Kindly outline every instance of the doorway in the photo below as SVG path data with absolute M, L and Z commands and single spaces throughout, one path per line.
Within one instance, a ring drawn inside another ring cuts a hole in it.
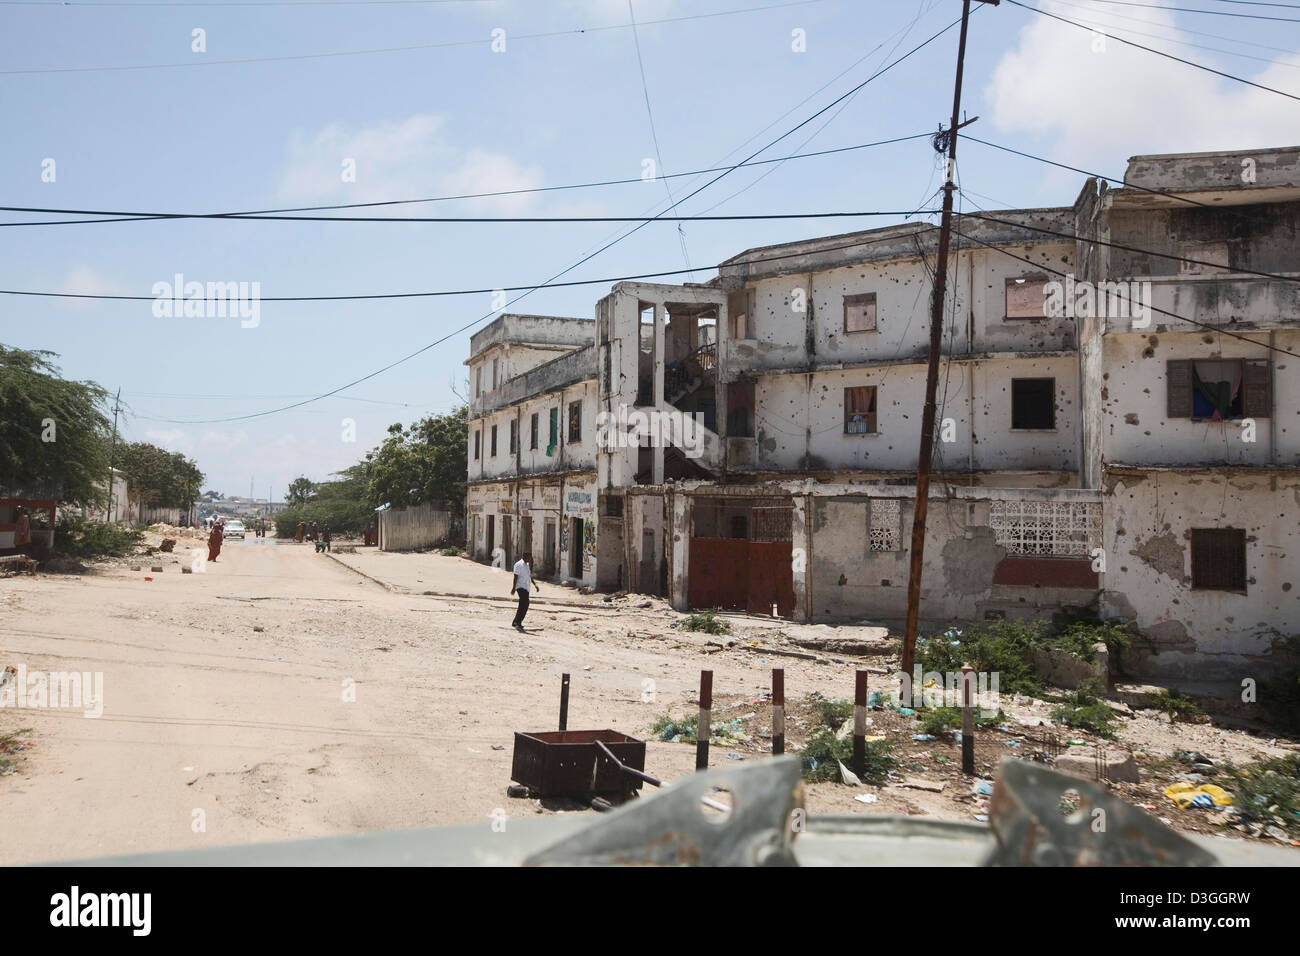
M 583 574 L 583 549 L 584 519 L 575 517 L 571 519 L 569 550 L 570 566 L 570 577 L 581 578 Z
M 544 529 L 544 551 L 542 563 L 543 574 L 549 576 L 554 574 L 557 566 L 556 552 L 557 542 L 557 524 L 555 519 L 546 519 Z
M 489 561 L 495 561 L 495 515 L 489 514 L 486 519 L 487 523 L 486 546 L 486 555 Z

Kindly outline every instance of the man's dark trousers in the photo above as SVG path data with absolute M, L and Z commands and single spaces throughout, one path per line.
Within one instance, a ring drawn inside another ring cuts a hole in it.
M 512 626 L 517 628 L 522 627 L 524 618 L 528 610 L 530 598 L 528 589 L 522 588 L 518 588 L 516 591 L 519 600 L 518 607 Z

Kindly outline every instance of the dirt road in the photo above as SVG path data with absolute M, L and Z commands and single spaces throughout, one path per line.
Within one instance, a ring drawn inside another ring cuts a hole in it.
M 17 774 L 0 777 L 0 814 L 21 826 L 5 826 L 0 863 L 16 863 L 474 821 L 488 823 L 495 808 L 516 816 L 541 812 L 533 801 L 506 799 L 513 731 L 554 728 L 561 672 L 573 673 L 569 727 L 612 727 L 642 736 L 655 715 L 692 695 L 703 659 L 699 646 L 675 646 L 663 609 L 615 610 L 591 597 L 589 609 L 535 603 L 528 622 L 542 629 L 525 637 L 511 629 L 509 602 L 437 598 L 387 589 L 304 545 L 255 539 L 228 542 L 218 562 L 193 575 L 179 572 L 190 555 L 143 557 L 140 572 L 121 566 L 82 576 L 13 578 L 0 582 L 0 665 L 23 665 L 27 672 L 73 671 L 103 673 L 103 716 L 85 717 L 82 708 L 0 709 L 0 735 L 31 727 Z M 428 563 L 427 588 L 505 598 L 510 581 L 501 573 L 453 557 L 409 556 Z M 715 664 L 717 687 L 751 694 L 767 686 L 767 666 L 752 654 Z M 648 767 L 668 780 L 692 770 L 692 747 L 651 743 Z M 826 667 L 790 660 L 788 683 L 806 690 L 831 687 Z M 582 600 L 570 590 L 543 586 L 542 599 Z M 628 639 L 628 629 L 640 626 L 644 639 Z
M 646 739 L 657 715 L 691 713 L 702 666 L 714 671 L 715 723 L 748 718 L 746 740 L 713 747 L 712 764 L 766 757 L 770 668 L 784 666 L 788 701 L 816 692 L 832 699 L 851 695 L 855 667 L 877 667 L 869 686 L 886 689 L 885 657 L 847 658 L 819 652 L 820 662 L 775 654 L 801 651 L 786 639 L 863 637 L 871 628 L 827 628 L 741 616 L 725 640 L 673 629 L 678 616 L 661 601 L 634 595 L 609 601 L 544 584 L 528 616 L 529 635 L 513 631 L 509 575 L 457 557 L 376 552 L 317 555 L 310 545 L 254 539 L 228 542 L 217 564 L 199 563 L 202 573 L 181 574 L 197 541 L 182 541 L 179 554 L 128 559 L 81 576 L 12 577 L 0 580 L 0 662 L 32 674 L 75 671 L 103 677 L 102 716 L 96 703 L 0 708 L 0 741 L 18 731 L 17 773 L 0 776 L 0 865 L 459 823 L 492 824 L 494 813 L 521 816 L 555 812 L 555 807 L 506 797 L 514 731 L 554 729 L 561 673 L 571 673 L 570 728 L 613 728 Z M 878 732 L 896 735 L 900 785 L 862 789 L 824 782 L 808 786 L 809 812 L 920 814 L 971 821 L 982 809 L 956 774 L 954 743 L 911 743 L 914 721 L 877 712 Z M 1122 743 L 1147 754 L 1169 756 L 1179 746 L 1238 762 L 1286 753 L 1264 738 L 1208 725 L 1170 725 L 1148 711 L 1123 721 Z M 667 781 L 693 772 L 694 747 L 650 740 L 646 769 Z M 1153 773 L 1135 799 L 1157 815 L 1171 812 L 1160 792 L 1179 767 Z M 989 735 L 984 775 L 1011 746 L 1031 746 L 1022 732 Z M 810 726 L 796 706 L 788 720 L 788 746 L 796 751 Z M 903 776 L 946 777 L 942 794 L 910 786 Z M 1008 710 L 1043 715 L 1050 705 L 1012 699 Z M 1182 814 L 1176 823 L 1211 830 L 1200 816 Z

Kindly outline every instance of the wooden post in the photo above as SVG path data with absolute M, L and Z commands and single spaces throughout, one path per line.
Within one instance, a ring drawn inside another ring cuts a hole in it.
M 560 703 L 559 730 L 563 731 L 567 730 L 567 724 L 569 697 L 570 681 L 570 674 L 565 672 L 562 676 L 562 682 Z
M 708 765 L 709 743 L 711 723 L 712 687 L 713 672 L 709 670 L 701 670 L 700 695 L 697 729 L 696 771 L 706 769 Z
M 853 773 L 860 778 L 865 775 L 865 747 L 867 672 L 863 670 L 856 670 L 855 676 L 854 718 L 853 739 Z
M 775 756 L 784 754 L 785 748 L 784 678 L 784 668 L 772 668 L 772 697 L 773 703 L 772 726 L 772 752 Z
M 973 674 L 973 667 L 963 664 L 962 671 L 963 703 L 962 710 L 962 774 L 973 776 L 975 771 L 974 762 L 974 728 L 973 705 L 971 686 Z

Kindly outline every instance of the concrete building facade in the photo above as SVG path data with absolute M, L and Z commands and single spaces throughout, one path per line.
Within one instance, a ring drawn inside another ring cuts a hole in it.
M 960 216 L 954 235 L 938 397 L 940 404 L 921 613 L 930 624 L 961 618 L 1102 616 L 1134 620 L 1147 636 L 1126 661 L 1134 672 L 1194 677 L 1268 658 L 1276 638 L 1300 631 L 1300 563 L 1292 555 L 1300 522 L 1300 375 L 1286 360 L 1300 352 L 1300 149 L 1133 158 L 1122 190 L 1089 179 L 1073 206 Z M 926 223 L 751 249 L 723 262 L 707 285 L 621 282 L 596 304 L 594 320 L 504 316 L 475 336 L 470 358 L 472 388 L 469 477 L 473 552 L 485 561 L 531 550 L 542 573 L 573 583 L 665 595 L 676 608 L 735 608 L 811 621 L 898 621 L 904 612 L 937 229 Z

